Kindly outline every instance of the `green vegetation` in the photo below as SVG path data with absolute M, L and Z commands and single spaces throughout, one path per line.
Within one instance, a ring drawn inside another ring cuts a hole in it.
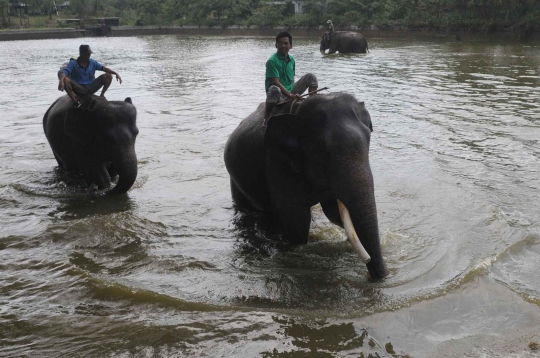
M 240 25 L 273 26 L 277 25 L 314 27 L 325 24 L 327 19 L 332 19 L 336 27 L 353 25 L 363 27 L 374 25 L 379 27 L 404 26 L 415 28 L 437 27 L 444 26 L 475 31 L 492 32 L 511 27 L 524 33 L 540 31 L 540 1 L 536 0 L 302 0 L 303 14 L 295 14 L 293 0 L 70 0 L 69 8 L 61 8 L 57 17 L 52 0 L 0 0 L 0 27 L 58 27 L 57 18 L 73 18 L 120 17 L 121 25 L 202 25 L 217 26 Z M 24 10 L 20 8 L 15 9 L 11 4 L 25 4 Z M 60 6 L 65 1 L 57 0 L 56 4 Z

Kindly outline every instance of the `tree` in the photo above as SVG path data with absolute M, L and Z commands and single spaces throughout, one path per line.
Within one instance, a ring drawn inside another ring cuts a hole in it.
M 328 8 L 332 8 L 335 2 L 328 0 L 329 1 L 321 0 L 305 0 L 303 7 L 304 17 L 304 24 L 309 26 L 313 26 L 321 24 L 325 24 L 329 17 L 328 12 Z
M 165 0 L 139 0 L 136 4 L 137 11 L 139 15 L 138 24 L 145 24 L 147 23 L 154 24 L 158 15 L 162 15 L 165 2 Z
M 70 0 L 70 6 L 71 8 L 76 14 L 79 19 L 85 19 L 87 15 L 91 12 L 92 2 L 92 0 Z
M 247 18 L 251 16 L 251 10 L 254 5 L 252 1 L 248 0 L 230 0 L 230 6 L 227 8 L 226 13 L 229 23 L 238 23 Z
M 0 27 L 4 28 L 10 25 L 9 14 L 8 12 L 9 8 L 9 4 L 8 0 L 0 0 Z
M 283 6 L 279 5 L 270 4 L 266 4 L 261 7 L 257 9 L 253 10 L 253 15 L 250 19 L 249 22 L 255 25 L 260 26 L 274 26 L 280 23 L 283 19 L 282 11 L 284 10 Z

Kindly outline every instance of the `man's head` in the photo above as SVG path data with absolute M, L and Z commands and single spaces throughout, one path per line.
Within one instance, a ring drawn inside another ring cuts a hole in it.
M 83 58 L 89 58 L 92 53 L 93 53 L 91 50 L 89 45 L 82 44 L 84 45 L 80 45 L 79 50 L 79 56 Z
M 276 45 L 275 45 L 281 55 L 286 56 L 291 48 L 292 48 L 292 37 L 290 33 L 286 32 L 280 32 L 276 37 Z

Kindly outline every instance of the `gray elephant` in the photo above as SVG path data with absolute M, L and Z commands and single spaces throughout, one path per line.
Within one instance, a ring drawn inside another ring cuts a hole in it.
M 388 271 L 381 252 L 373 180 L 369 162 L 369 145 L 372 126 L 370 116 L 363 102 L 359 102 L 351 95 L 344 93 L 314 95 L 303 101 L 284 104 L 273 111 L 266 128 L 260 127 L 263 122 L 264 104 L 240 123 L 230 136 L 225 146 L 224 159 L 230 178 L 232 196 L 237 206 L 275 214 L 282 224 L 284 239 L 294 244 L 306 244 L 311 221 L 311 207 L 319 202 L 325 214 L 332 223 L 344 227 L 355 251 L 361 256 L 361 249 L 371 257 L 362 257 L 372 278 L 381 278 L 387 275 Z
M 323 53 L 328 49 L 328 54 L 332 54 L 336 52 L 343 53 L 368 53 L 368 44 L 366 39 L 360 33 L 352 32 L 337 31 L 331 33 L 327 32 L 323 34 L 320 45 L 320 52 Z
M 59 98 L 50 106 L 43 118 L 44 131 L 59 166 L 68 171 L 77 171 L 81 173 L 85 181 L 89 186 L 94 185 L 101 189 L 109 188 L 111 184 L 110 177 L 119 176 L 116 186 L 107 193 L 114 194 L 122 194 L 127 192 L 136 180 L 137 174 L 137 157 L 135 151 L 135 140 L 139 131 L 136 125 L 136 109 L 129 97 L 123 101 L 108 101 L 102 97 L 92 96 L 85 96 L 80 100 L 81 106 L 76 108 L 68 95 Z

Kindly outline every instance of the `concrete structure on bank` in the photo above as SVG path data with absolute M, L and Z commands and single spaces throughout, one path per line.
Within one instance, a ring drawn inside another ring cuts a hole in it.
M 86 37 L 86 30 L 83 29 L 65 28 L 63 29 L 33 30 L 12 30 L 0 31 L 0 41 L 26 40 L 45 39 L 62 39 L 71 38 Z
M 302 15 L 303 13 L 303 0 L 293 0 L 292 3 L 294 6 L 295 11 L 295 15 Z

